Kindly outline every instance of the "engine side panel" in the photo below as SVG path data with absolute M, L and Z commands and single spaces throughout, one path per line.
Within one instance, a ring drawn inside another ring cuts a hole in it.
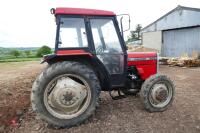
M 130 52 L 132 53 L 128 53 L 128 64 L 129 68 L 131 66 L 135 66 L 137 68 L 139 75 L 142 80 L 145 80 L 152 75 L 156 74 L 157 72 L 157 53 L 151 52 L 152 53 L 148 53 L 138 52 L 140 53 Z

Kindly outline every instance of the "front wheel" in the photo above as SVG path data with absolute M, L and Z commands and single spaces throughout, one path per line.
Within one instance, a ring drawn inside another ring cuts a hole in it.
M 62 127 L 69 127 L 80 124 L 87 119 L 93 114 L 98 103 L 99 96 L 100 92 L 100 87 L 98 79 L 92 69 L 85 65 L 77 62 L 63 61 L 65 62 L 61 62 L 53 64 L 43 71 L 38 77 L 34 83 L 32 90 L 31 97 L 32 106 L 34 110 L 39 116 L 42 119 L 48 122 L 49 124 L 59 128 Z
M 144 106 L 145 109 L 150 112 L 158 112 L 165 111 L 172 103 L 174 98 L 175 88 L 173 83 L 167 76 L 163 75 L 153 75 L 144 82 L 142 86 L 140 94 L 142 102 L 143 102 Z

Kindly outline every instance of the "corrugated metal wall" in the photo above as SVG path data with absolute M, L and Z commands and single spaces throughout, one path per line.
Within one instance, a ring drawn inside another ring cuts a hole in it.
M 179 57 L 182 55 L 187 53 L 190 57 L 194 51 L 200 53 L 200 27 L 196 27 L 198 28 L 193 28 L 181 29 L 175 30 L 163 31 L 163 43 L 161 51 L 161 55 L 167 57 Z

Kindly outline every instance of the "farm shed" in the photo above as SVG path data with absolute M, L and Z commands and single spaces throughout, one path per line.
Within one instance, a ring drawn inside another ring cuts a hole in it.
M 192 8 L 188 7 L 179 6 L 174 9 L 154 22 L 142 29 L 142 43 L 144 47 L 156 49 L 160 51 L 160 55 L 162 56 L 169 57 L 179 57 L 179 56 L 187 54 L 187 55 L 192 56 L 192 54 L 200 54 L 200 9 L 196 8 Z

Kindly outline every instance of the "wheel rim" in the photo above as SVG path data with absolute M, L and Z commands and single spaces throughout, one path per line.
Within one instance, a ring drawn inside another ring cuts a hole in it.
M 91 90 L 86 80 L 79 76 L 74 74 L 65 74 L 54 78 L 47 86 L 44 93 L 44 104 L 49 113 L 53 115 L 55 117 L 62 119 L 71 119 L 76 117 L 80 115 L 86 110 L 90 103 L 91 97 Z
M 160 82 L 155 84 L 154 84 L 151 89 L 151 91 L 149 95 L 149 100 L 151 104 L 153 107 L 162 108 L 168 105 L 171 100 L 172 96 L 172 88 L 170 84 L 165 82 Z

